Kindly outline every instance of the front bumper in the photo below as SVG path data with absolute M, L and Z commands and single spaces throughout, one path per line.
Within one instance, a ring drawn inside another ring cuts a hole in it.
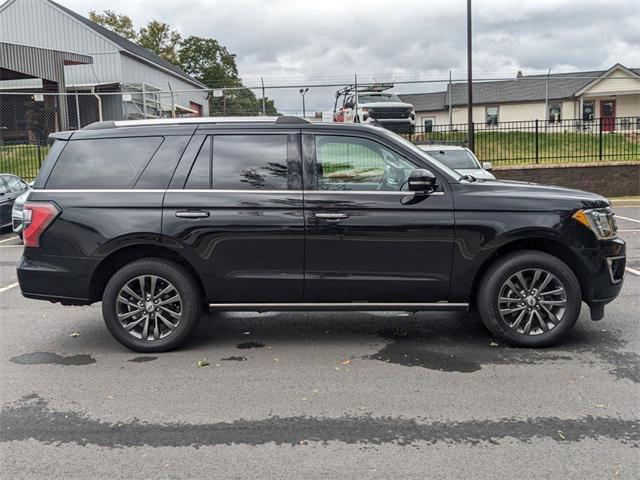
M 595 248 L 584 248 L 575 251 L 586 269 L 585 274 L 589 280 L 583 286 L 583 299 L 592 308 L 600 307 L 614 300 L 620 292 L 623 286 L 626 257 L 626 243 L 617 237 L 616 239 L 599 241 L 599 246 Z

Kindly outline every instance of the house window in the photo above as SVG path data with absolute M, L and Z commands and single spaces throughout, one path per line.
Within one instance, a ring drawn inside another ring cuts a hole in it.
M 561 120 L 561 105 L 559 104 L 551 104 L 549 107 L 548 117 L 549 119 L 549 123 L 559 123 Z
M 497 126 L 499 117 L 499 107 L 495 106 L 491 106 L 493 107 L 486 107 L 486 124 L 489 126 Z
M 433 131 L 434 119 L 430 118 L 431 119 L 424 119 L 424 133 L 430 133 Z
M 592 121 L 594 117 L 595 111 L 595 102 L 593 101 L 585 101 L 583 102 L 582 111 L 582 120 L 585 121 Z

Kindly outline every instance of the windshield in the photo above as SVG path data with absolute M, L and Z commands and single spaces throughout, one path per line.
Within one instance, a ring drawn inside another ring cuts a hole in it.
M 385 93 L 381 94 L 358 94 L 358 103 L 370 103 L 393 102 L 402 102 L 397 95 L 389 93 Z
M 448 166 L 453 169 L 476 169 L 480 168 L 474 156 L 468 150 L 426 150 L 427 154 L 439 160 Z
M 444 172 L 454 179 L 458 181 L 461 177 L 461 175 L 439 160 L 429 155 L 423 150 L 419 148 L 414 144 L 405 138 L 393 132 L 387 130 L 384 132 L 391 136 L 396 140 L 417 154 L 424 158 L 430 163 L 434 164 Z

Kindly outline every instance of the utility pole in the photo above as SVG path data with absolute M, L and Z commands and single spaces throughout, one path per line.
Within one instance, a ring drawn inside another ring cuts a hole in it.
M 468 147 L 473 153 L 475 150 L 475 139 L 473 119 L 473 103 L 472 80 L 472 15 L 471 0 L 467 0 L 467 80 L 468 102 Z

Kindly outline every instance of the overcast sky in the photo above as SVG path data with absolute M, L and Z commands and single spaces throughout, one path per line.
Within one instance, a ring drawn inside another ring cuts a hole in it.
M 138 27 L 152 18 L 167 22 L 184 35 L 197 35 L 215 38 L 236 55 L 240 73 L 246 83 L 257 83 L 261 75 L 269 82 L 293 83 L 307 81 L 314 82 L 351 79 L 356 72 L 360 77 L 373 77 L 379 80 L 425 78 L 443 78 L 451 68 L 456 76 L 464 76 L 466 69 L 465 0 L 434 1 L 428 0 L 230 0 L 58 0 L 64 5 L 84 15 L 91 9 L 100 11 L 106 8 L 130 15 Z M 474 0 L 474 69 L 478 77 L 514 76 L 519 69 L 529 73 L 545 71 L 550 67 L 555 71 L 603 69 L 619 62 L 631 67 L 640 67 L 640 0 L 609 0 L 605 1 L 575 0 Z

